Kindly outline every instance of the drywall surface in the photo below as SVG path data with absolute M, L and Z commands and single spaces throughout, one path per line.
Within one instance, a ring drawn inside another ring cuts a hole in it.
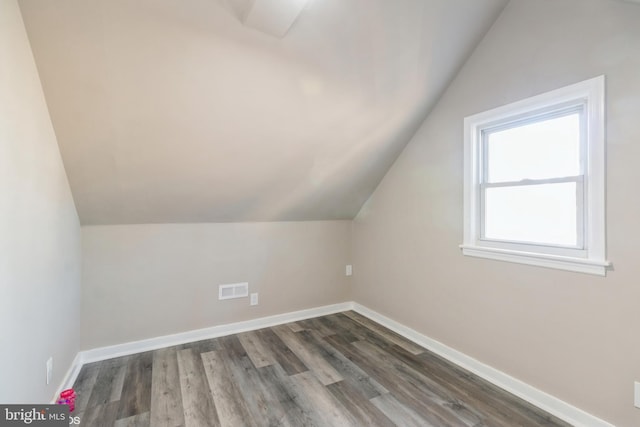
M 86 349 L 144 339 L 346 301 L 349 296 L 348 289 L 351 278 L 345 277 L 345 265 L 349 263 L 349 242 L 351 238 L 351 221 L 330 221 L 321 222 L 237 223 L 96 226 L 83 226 L 83 275 L 82 348 Z M 249 281 L 249 293 L 259 292 L 259 306 L 249 306 L 249 298 L 218 301 L 218 285 Z
M 357 217 L 354 228 L 354 300 L 603 419 L 620 426 L 640 426 L 640 410 L 633 407 L 633 381 L 640 379 L 640 341 L 638 337 L 640 289 L 637 238 L 640 234 L 640 201 L 636 185 L 640 180 L 640 6 L 605 0 L 513 0 L 506 8 Z M 607 228 L 608 258 L 615 265 L 606 278 L 463 256 L 458 248 L 463 236 L 463 117 L 603 74 L 607 80 Z
M 84 225 L 169 223 L 328 220 L 352 219 L 361 207 L 507 0 L 310 0 L 285 37 L 277 38 L 243 25 L 233 9 L 254 4 L 254 0 L 165 0 L 143 1 L 113 0 L 20 0 L 21 7 L 81 219 Z M 260 1 L 276 13 L 301 1 Z
M 0 403 L 46 403 L 51 400 L 79 348 L 80 272 L 80 226 L 30 48 L 17 3 L 13 0 L 0 0 Z M 54 359 L 54 375 L 51 383 L 46 385 L 45 362 L 51 355 Z

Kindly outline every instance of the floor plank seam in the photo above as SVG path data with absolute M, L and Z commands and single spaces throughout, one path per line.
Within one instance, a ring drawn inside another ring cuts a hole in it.
M 88 364 L 82 367 L 74 385 L 78 394 L 76 413 L 81 417 L 81 425 L 112 427 L 301 426 L 412 426 L 457 427 L 568 426 L 568 424 L 447 361 L 381 325 L 353 311 L 347 311 L 238 334 L 190 343 Z

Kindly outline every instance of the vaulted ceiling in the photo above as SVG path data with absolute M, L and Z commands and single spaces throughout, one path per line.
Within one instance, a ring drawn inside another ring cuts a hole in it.
M 260 22 L 249 25 L 247 11 L 256 6 L 269 10 L 298 0 L 20 0 L 21 9 L 80 218 L 83 224 L 353 219 L 429 111 L 443 90 L 504 6 L 507 0 L 309 0 L 284 35 L 260 31 Z M 269 19 L 256 12 L 251 19 Z

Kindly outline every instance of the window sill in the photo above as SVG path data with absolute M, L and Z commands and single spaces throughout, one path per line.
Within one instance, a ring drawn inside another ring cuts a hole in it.
M 605 260 L 597 260 L 545 254 L 525 252 L 468 245 L 459 245 L 464 255 L 523 264 L 577 272 L 602 276 L 606 276 L 607 269 L 611 266 L 611 263 Z

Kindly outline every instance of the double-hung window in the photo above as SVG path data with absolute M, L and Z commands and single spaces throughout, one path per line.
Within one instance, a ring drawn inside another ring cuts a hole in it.
M 605 258 L 605 153 L 604 130 L 604 76 L 593 79 L 465 118 L 465 215 L 463 253 L 467 255 L 603 275 L 609 265 Z

